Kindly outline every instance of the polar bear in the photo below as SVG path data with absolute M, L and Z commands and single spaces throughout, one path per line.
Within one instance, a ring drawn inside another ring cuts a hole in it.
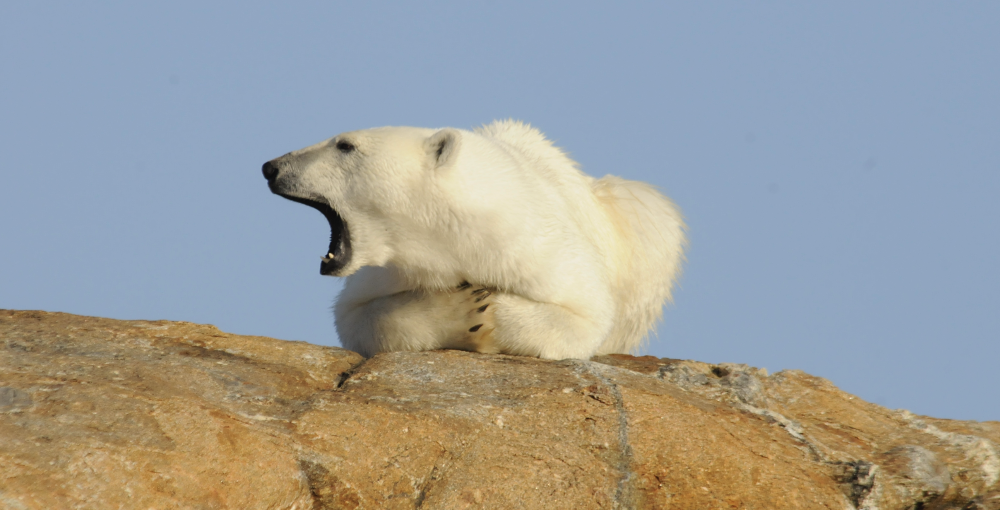
M 594 355 L 635 351 L 660 317 L 682 264 L 686 228 L 677 206 L 649 185 L 612 176 L 596 179 L 581 172 L 575 162 L 530 125 L 508 119 L 473 130 L 388 127 L 348 132 L 267 162 L 262 169 L 271 192 L 321 211 L 331 226 L 331 241 L 320 274 L 347 277 L 334 309 L 336 328 L 343 346 L 368 357 L 380 352 L 449 348 L 556 359 L 588 359 Z

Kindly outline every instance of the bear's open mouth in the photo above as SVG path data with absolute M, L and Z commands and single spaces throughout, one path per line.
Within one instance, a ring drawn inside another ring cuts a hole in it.
M 322 213 L 329 223 L 331 231 L 331 236 L 327 254 L 322 260 L 320 272 L 323 275 L 334 275 L 349 263 L 351 256 L 351 245 L 348 227 L 346 223 L 336 210 L 328 204 L 308 199 L 280 194 L 285 198 L 311 207 Z

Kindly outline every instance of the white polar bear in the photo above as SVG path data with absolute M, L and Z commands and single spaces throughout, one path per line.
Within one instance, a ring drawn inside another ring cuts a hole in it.
M 575 162 L 532 127 L 516 121 L 499 121 L 475 130 L 387 127 L 349 132 L 267 162 L 262 169 L 273 193 L 318 209 L 329 221 L 332 233 L 328 254 L 321 263 L 321 274 L 348 277 L 335 306 L 336 327 L 343 346 L 369 357 L 380 352 L 450 348 L 558 359 L 627 352 L 638 348 L 661 314 L 679 270 L 686 242 L 684 222 L 676 206 L 649 185 L 611 176 L 595 179 L 579 171 Z

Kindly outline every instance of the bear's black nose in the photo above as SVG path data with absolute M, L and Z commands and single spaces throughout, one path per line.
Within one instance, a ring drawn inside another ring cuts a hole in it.
M 278 176 L 279 170 L 278 166 L 273 163 L 273 161 L 269 161 L 264 163 L 262 167 L 262 171 L 265 178 L 269 183 L 273 182 L 276 177 Z

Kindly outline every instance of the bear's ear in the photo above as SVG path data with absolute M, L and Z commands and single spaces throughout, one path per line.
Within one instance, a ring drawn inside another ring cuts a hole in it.
M 456 129 L 446 128 L 438 131 L 432 135 L 426 140 L 425 145 L 428 155 L 432 162 L 432 167 L 439 168 L 447 165 L 456 158 L 460 142 L 460 134 Z

